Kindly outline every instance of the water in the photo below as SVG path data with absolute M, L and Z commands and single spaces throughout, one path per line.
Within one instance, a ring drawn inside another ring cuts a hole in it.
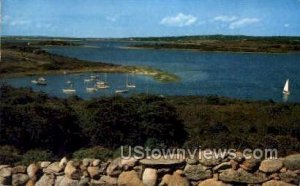
M 130 78 L 137 84 L 137 88 L 130 90 L 129 94 L 145 92 L 166 95 L 217 95 L 236 98 L 255 100 L 267 100 L 271 99 L 277 101 L 283 101 L 282 90 L 286 79 L 289 78 L 291 85 L 291 94 L 287 100 L 291 102 L 300 102 L 300 53 L 276 54 L 250 53 L 210 52 L 200 52 L 188 50 L 168 50 L 134 49 L 125 47 L 136 43 L 116 42 L 90 41 L 85 43 L 85 46 L 67 47 L 50 47 L 46 48 L 49 52 L 58 54 L 97 62 L 98 61 L 126 65 L 149 66 L 173 73 L 179 76 L 182 80 L 178 83 L 166 83 L 158 82 L 146 76 L 135 76 Z M 126 74 L 108 74 L 107 80 L 111 84 L 111 88 L 105 91 L 99 91 L 93 94 L 86 92 L 83 80 L 91 74 L 83 74 L 82 76 L 74 75 L 59 75 L 46 77 L 49 83 L 47 87 L 36 87 L 29 82 L 34 77 L 24 77 L 4 80 L 15 86 L 30 86 L 37 90 L 41 90 L 53 95 L 61 97 L 66 97 L 61 90 L 67 84 L 60 79 L 72 79 L 77 89 L 77 95 L 83 98 L 89 98 L 104 95 L 110 95 L 114 93 L 115 89 L 125 87 Z M 101 78 L 104 74 L 99 74 Z

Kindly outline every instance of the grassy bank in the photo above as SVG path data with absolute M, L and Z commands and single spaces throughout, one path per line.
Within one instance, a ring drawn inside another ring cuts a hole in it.
M 213 96 L 206 97 L 192 96 L 163 97 L 148 95 L 138 95 L 125 98 L 117 96 L 104 98 L 97 98 L 90 100 L 82 100 L 76 97 L 65 99 L 50 97 L 43 93 L 37 93 L 25 88 L 18 89 L 7 86 L 1 86 L 0 96 L 0 163 L 21 161 L 27 161 L 26 158 L 32 158 L 34 154 L 47 157 L 53 157 L 65 155 L 76 157 L 85 157 L 92 156 L 106 158 L 118 152 L 119 145 L 137 145 L 162 148 L 170 147 L 199 148 L 230 148 L 243 149 L 247 148 L 254 149 L 276 148 L 281 156 L 300 151 L 300 104 L 286 104 L 270 102 L 245 101 Z M 15 157 L 15 159 L 8 158 Z
M 211 51 L 234 52 L 256 52 L 275 53 L 298 52 L 300 51 L 300 37 L 261 37 L 239 36 L 228 36 L 217 35 L 213 36 L 195 36 L 177 37 L 145 38 L 134 38 L 133 41 L 145 41 L 150 43 L 137 44 L 132 47 L 141 48 L 166 49 L 188 49 L 200 51 Z
M 68 42 L 56 41 L 41 41 L 36 43 L 18 42 L 11 43 L 7 42 L 2 43 L 2 50 L 1 48 L 2 56 L 0 66 L 0 77 L 11 77 L 29 75 L 61 74 L 65 71 L 69 73 L 97 72 L 120 73 L 133 73 L 146 75 L 150 76 L 159 81 L 165 82 L 170 81 L 177 81 L 180 79 L 178 77 L 172 74 L 156 69 L 148 67 L 144 67 L 126 66 L 111 64 L 100 62 L 93 62 L 52 54 L 49 53 L 41 49 L 41 45 L 57 45 L 61 46 L 70 45 L 75 45 Z

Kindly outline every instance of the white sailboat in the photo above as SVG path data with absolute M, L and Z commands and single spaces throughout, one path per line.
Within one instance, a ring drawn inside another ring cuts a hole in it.
M 38 77 L 40 78 L 30 81 L 34 84 L 41 85 L 47 85 L 46 79 L 43 77 Z
M 109 84 L 107 82 L 107 75 L 105 72 L 104 77 L 104 81 L 100 81 L 96 82 L 96 87 L 100 89 L 105 89 L 109 88 Z
M 129 78 L 127 73 L 126 86 L 128 88 L 136 88 L 136 85 L 134 83 L 130 82 L 129 83 Z
M 68 94 L 75 94 L 76 92 L 77 91 L 73 88 L 73 84 L 71 83 L 69 88 L 66 88 L 62 89 L 63 93 Z
M 289 81 L 289 79 L 287 79 L 283 89 L 283 94 L 286 95 L 290 95 Z

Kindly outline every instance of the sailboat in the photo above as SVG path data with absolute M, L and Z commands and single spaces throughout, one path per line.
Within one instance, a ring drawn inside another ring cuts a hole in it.
M 104 81 L 100 81 L 96 82 L 96 87 L 100 89 L 105 89 L 109 88 L 109 84 L 107 82 L 107 75 L 105 72 L 104 77 Z
M 47 85 L 46 79 L 43 77 L 39 77 L 38 79 L 30 81 L 34 84 L 41 85 Z
M 289 79 L 287 79 L 283 89 L 283 94 L 286 95 L 290 95 L 289 84 Z
M 73 88 L 73 84 L 71 83 L 69 88 L 66 88 L 62 89 L 63 93 L 68 94 L 75 94 L 76 92 L 77 91 Z
M 136 85 L 133 83 L 129 82 L 129 78 L 127 73 L 126 86 L 128 88 L 136 88 Z

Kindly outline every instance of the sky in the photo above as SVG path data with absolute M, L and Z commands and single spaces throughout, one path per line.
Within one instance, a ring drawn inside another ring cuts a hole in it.
M 236 35 L 273 36 L 300 36 L 300 0 L 2 0 L 1 9 L 1 35 L 42 36 L 83 37 L 99 37 L 103 38 L 112 37 L 136 37 L 159 36 L 211 35 L 213 34 Z

